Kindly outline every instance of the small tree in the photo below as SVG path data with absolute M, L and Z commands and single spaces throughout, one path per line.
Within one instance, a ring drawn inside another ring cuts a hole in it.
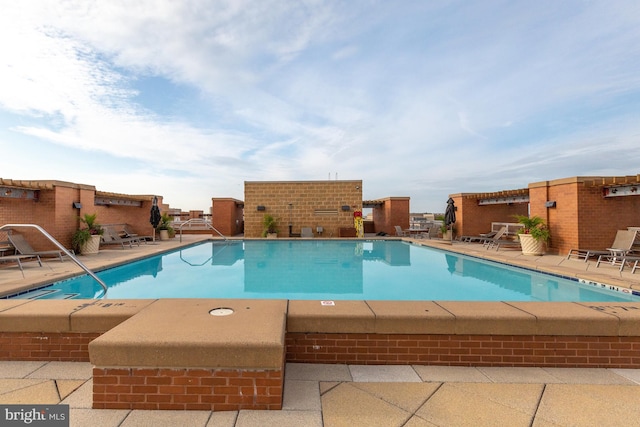
M 273 216 L 269 214 L 265 214 L 262 221 L 263 227 L 262 237 L 266 237 L 269 234 L 278 232 L 277 225 L 277 221 Z

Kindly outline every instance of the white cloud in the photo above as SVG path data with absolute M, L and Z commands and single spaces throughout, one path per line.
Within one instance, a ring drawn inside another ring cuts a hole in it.
M 415 210 L 437 209 L 449 192 L 488 191 L 524 186 L 535 180 L 619 170 L 619 174 L 636 174 L 636 153 L 618 154 L 637 145 L 640 83 L 640 15 L 634 2 L 610 4 L 571 2 L 514 3 L 486 2 L 481 4 L 455 1 L 437 4 L 303 1 L 295 3 L 272 1 L 58 1 L 37 2 L 5 2 L 0 19 L 0 37 L 14 42 L 0 44 L 0 123 L 4 134 L 72 150 L 87 150 L 141 165 L 124 178 L 111 176 L 108 165 L 98 166 L 98 188 L 121 192 L 158 182 L 185 208 L 208 203 L 211 196 L 241 197 L 242 181 L 266 179 L 323 179 L 336 172 L 344 179 L 365 179 L 365 197 L 411 195 Z M 164 115 L 162 91 L 143 105 L 138 78 L 159 77 L 167 86 L 154 85 L 157 91 L 188 87 L 177 101 L 191 108 L 172 107 L 172 116 Z M 50 171 L 54 180 L 63 171 L 36 166 L 32 173 Z M 608 161 L 616 155 L 617 169 Z

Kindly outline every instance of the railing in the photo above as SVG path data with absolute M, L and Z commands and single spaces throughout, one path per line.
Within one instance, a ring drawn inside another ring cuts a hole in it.
M 77 258 L 73 253 L 68 250 L 62 245 L 52 236 L 45 230 L 41 227 L 37 225 L 33 224 L 4 224 L 6 225 L 0 226 L 0 230 L 16 228 L 22 227 L 33 228 L 39 231 L 50 241 L 67 256 L 72 260 L 90 276 L 100 284 L 104 291 L 102 298 L 106 297 L 108 286 L 99 278 L 87 267 L 80 261 Z
M 225 250 L 228 246 L 230 244 L 228 240 L 225 239 L 224 246 L 223 244 L 222 249 L 215 253 L 215 245 L 212 245 L 212 253 L 210 257 L 206 260 L 204 262 L 198 263 L 194 263 L 186 260 L 183 256 L 183 252 L 184 251 L 180 250 L 180 257 L 181 261 L 187 264 L 192 267 L 199 267 L 204 266 L 204 265 L 209 263 L 210 261 L 213 262 L 214 258 Z
M 522 229 L 524 224 L 516 223 L 496 222 L 492 222 L 492 231 L 495 232 L 499 231 L 502 227 L 506 228 L 505 236 L 507 236 L 516 235 L 518 230 Z
M 219 235 L 226 241 L 228 239 L 214 227 L 209 222 L 202 219 L 194 218 L 192 218 L 180 224 L 179 226 L 180 242 L 182 242 L 182 230 L 185 225 L 191 226 L 192 225 L 202 225 L 209 229 L 213 230 L 214 231 Z

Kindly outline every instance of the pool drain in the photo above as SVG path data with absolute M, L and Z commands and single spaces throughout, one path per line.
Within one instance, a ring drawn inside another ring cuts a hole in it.
M 226 316 L 230 315 L 234 313 L 234 311 L 232 308 L 220 307 L 221 308 L 216 308 L 209 311 L 209 314 L 213 316 Z

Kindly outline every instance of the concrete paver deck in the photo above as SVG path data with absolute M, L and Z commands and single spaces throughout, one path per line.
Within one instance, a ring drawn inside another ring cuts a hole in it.
M 403 366 L 394 382 L 388 366 L 367 366 L 365 376 L 360 365 L 288 364 L 286 368 L 285 403 L 282 411 L 155 411 L 91 409 L 91 365 L 87 363 L 61 362 L 0 362 L 0 404 L 68 404 L 70 408 L 70 426 L 93 425 L 103 427 L 130 426 L 173 426 L 177 425 L 239 427 L 264 426 L 399 426 L 482 426 L 486 425 L 533 426 L 569 426 L 640 425 L 640 370 L 599 369 L 484 368 Z

